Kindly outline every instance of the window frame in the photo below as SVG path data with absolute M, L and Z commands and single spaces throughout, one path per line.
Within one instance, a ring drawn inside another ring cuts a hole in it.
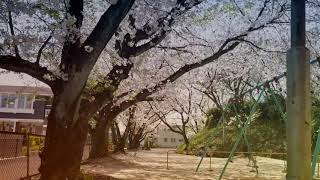
M 26 100 L 27 102 L 26 95 L 24 94 L 18 94 L 17 108 L 18 109 L 27 109 L 25 108 L 26 106 Z M 23 108 L 19 108 L 19 103 L 20 97 L 23 97 L 24 101 L 23 102 Z
M 11 113 L 34 113 L 34 107 L 33 107 L 35 100 L 35 94 L 31 93 L 20 93 L 4 92 L 0 92 L 0 112 Z M 18 108 L 18 102 L 21 95 L 25 96 L 24 97 L 24 108 Z M 14 96 L 16 97 L 14 101 L 14 107 L 9 107 L 9 98 L 10 96 Z M 3 96 L 7 96 L 7 100 L 6 107 L 2 107 L 2 98 Z M 31 107 L 30 108 L 26 108 L 27 104 L 27 100 L 28 100 L 27 96 L 31 96 L 32 98 L 30 102 L 31 103 Z
M 8 93 L 1 93 L 0 96 L 0 108 L 4 108 L 8 108 Z M 7 100 L 6 105 L 5 107 L 2 106 L 2 98 L 5 94 L 7 97 L 6 102 Z
M 45 110 L 45 117 L 46 119 L 49 115 L 51 111 L 51 109 L 47 108 Z
M 17 109 L 17 94 L 9 93 L 8 95 L 7 104 L 7 108 L 12 109 Z M 11 104 L 12 106 L 11 101 L 13 102 L 13 107 L 10 107 Z M 14 97 L 13 98 L 13 99 L 10 98 Z

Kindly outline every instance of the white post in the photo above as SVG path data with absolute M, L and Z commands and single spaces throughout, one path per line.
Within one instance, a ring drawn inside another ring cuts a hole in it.
M 13 128 L 13 132 L 16 132 L 16 123 L 18 123 L 14 120 Z

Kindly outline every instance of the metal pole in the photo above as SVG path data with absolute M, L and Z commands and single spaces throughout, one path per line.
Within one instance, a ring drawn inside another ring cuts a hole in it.
M 29 170 L 30 164 L 28 163 L 30 163 L 29 159 L 30 161 L 30 139 L 29 132 L 27 132 L 27 179 L 30 179 L 29 174 Z
M 319 177 L 319 163 L 318 161 L 318 166 L 317 177 Z
M 223 134 L 223 146 L 224 148 L 225 140 L 225 128 L 224 115 L 224 109 L 222 112 L 222 118 L 223 126 L 222 124 L 223 128 L 222 126 Z
M 19 139 L 17 137 L 15 147 L 15 157 L 17 157 L 18 153 L 18 149 Z
M 317 136 L 317 140 L 316 143 L 312 157 L 312 164 L 311 168 L 312 172 L 312 176 L 316 175 L 315 174 L 315 170 L 317 161 L 318 161 L 318 157 L 320 150 L 320 131 Z
M 168 162 L 169 158 L 168 160 L 169 151 L 167 151 L 167 171 L 169 169 Z
M 311 114 L 310 110 L 311 105 L 310 100 L 310 66 L 308 61 L 309 57 L 309 53 L 305 46 L 305 0 L 291 0 L 291 47 L 287 53 L 287 103 L 288 120 L 287 131 L 287 152 L 288 156 L 287 161 L 287 180 L 311 180 L 311 129 L 310 120 Z

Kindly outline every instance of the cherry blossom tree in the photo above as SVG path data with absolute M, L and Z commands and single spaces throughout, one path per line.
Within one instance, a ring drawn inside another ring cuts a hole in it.
M 244 18 L 241 12 L 233 8 L 229 9 L 230 3 L 215 3 L 206 5 L 215 10 L 211 17 L 221 17 L 205 20 L 208 25 L 196 24 L 194 18 L 179 22 L 170 32 L 171 32 L 164 41 L 158 43 L 153 43 L 153 48 L 136 58 L 131 71 L 126 71 L 128 78 L 124 79 L 115 91 L 115 95 L 109 104 L 111 108 L 110 113 L 113 117 L 109 116 L 109 121 L 128 108 L 137 103 L 143 101 L 147 98 L 160 92 L 178 79 L 194 70 L 215 62 L 219 60 L 228 60 L 233 55 L 232 51 L 236 50 L 237 54 L 241 49 L 241 47 L 247 47 L 251 44 L 255 44 L 255 41 L 263 41 L 256 37 L 258 32 L 263 31 L 263 29 L 271 29 L 278 24 L 283 15 L 287 13 L 287 7 L 285 3 L 280 3 L 274 6 L 268 1 L 263 2 L 251 5 Z M 207 40 L 201 37 L 195 38 L 204 32 L 207 33 L 205 37 L 215 37 L 212 39 Z M 202 40 L 215 42 L 206 46 L 196 41 L 204 41 Z M 209 33 L 206 28 L 211 29 L 207 26 L 215 27 L 215 31 Z M 122 47 L 120 42 L 115 44 L 117 48 Z M 230 23 L 226 24 L 225 19 L 229 19 Z M 247 4 L 245 3 L 241 6 L 245 7 Z M 208 10 L 204 7 L 203 12 Z M 196 16 L 198 11 L 193 12 Z M 200 12 L 201 16 L 206 13 Z M 123 71 L 120 66 L 118 70 Z M 250 35 L 255 33 L 255 36 Z M 101 142 L 105 141 L 102 138 Z M 183 25 L 183 28 L 179 25 Z
M 128 149 L 132 149 L 135 150 L 139 148 L 142 141 L 143 141 L 147 138 L 146 137 L 153 133 L 159 125 L 161 121 L 160 120 L 156 115 L 152 113 L 152 111 L 150 107 L 146 107 L 149 105 L 146 103 L 139 103 L 138 106 L 138 111 L 136 111 L 135 115 L 135 119 L 132 124 L 129 128 L 128 143 Z
M 109 3 L 105 2 L 78 1 L 70 0 L 69 2 L 61 1 L 49 1 L 44 3 L 1 1 L 1 21 L 5 22 L 5 26 L 1 28 L 1 44 L 0 67 L 12 71 L 25 73 L 49 85 L 54 94 L 52 110 L 49 116 L 48 127 L 45 148 L 41 155 L 42 164 L 40 170 L 42 179 L 76 179 L 79 172 L 82 151 L 88 131 L 88 120 L 104 107 L 111 107 L 105 110 L 108 115 L 104 121 L 114 119 L 117 115 L 139 102 L 143 101 L 178 79 L 191 71 L 221 59 L 228 59 L 232 51 L 240 49 L 241 45 L 260 40 L 251 36 L 264 29 L 273 28 L 286 12 L 286 4 L 279 1 L 274 6 L 268 1 L 253 3 L 245 1 L 237 5 L 242 10 L 237 10 L 231 1 L 225 2 L 208 1 L 206 5 L 194 10 L 189 16 L 194 17 L 198 15 L 205 17 L 194 29 L 180 28 L 171 29 L 177 17 L 203 1 L 196 0 L 179 0 L 166 3 L 151 1 L 137 1 L 129 15 L 119 28 L 120 23 L 134 4 L 134 0 L 120 0 Z M 84 89 L 87 84 L 87 79 L 98 61 L 99 57 L 104 57 L 110 70 L 101 77 L 102 81 L 93 84 L 88 91 Z M 204 39 L 191 39 L 179 36 L 184 30 L 190 35 L 204 33 L 213 43 L 209 46 L 200 46 L 194 42 Z M 175 52 L 165 56 L 166 60 L 159 60 L 159 49 Z M 137 83 L 134 79 L 144 74 L 144 80 Z M 195 24 L 194 19 L 190 17 L 188 24 Z M 155 58 L 146 57 L 146 50 L 150 54 Z M 194 55 L 190 59 L 190 54 L 176 52 L 190 52 Z M 208 27 L 219 28 L 218 32 Z M 95 23 L 95 17 L 101 18 Z M 183 25 L 187 22 L 177 21 Z M 142 19 L 148 16 L 152 19 Z M 124 88 L 127 84 L 130 89 Z M 200 25 L 204 27 L 199 31 Z M 152 68 L 146 67 L 156 67 L 156 71 Z M 213 34 L 208 33 L 213 30 Z M 150 73 L 145 73 L 145 69 Z
M 124 108 L 119 108 L 117 102 L 129 97 L 133 97 L 134 91 L 129 90 L 134 87 L 128 86 L 128 83 L 123 81 L 128 78 L 132 70 L 138 70 L 133 67 L 138 68 L 146 52 L 151 49 L 156 47 L 159 43 L 163 41 L 167 35 L 171 30 L 170 28 L 178 17 L 202 2 L 203 1 L 198 1 L 178 0 L 166 8 L 169 9 L 155 19 L 145 22 L 141 20 L 139 21 L 132 15 L 129 16 L 128 21 L 129 27 L 135 31 L 130 33 L 130 30 L 119 32 L 114 44 L 116 52 L 112 53 L 115 55 L 110 58 L 117 59 L 114 61 L 126 62 L 119 64 L 112 64 L 109 73 L 98 80 L 95 86 L 88 88 L 88 99 L 95 99 L 93 105 L 97 107 L 105 106 L 108 110 L 107 117 L 104 117 L 105 121 L 98 121 L 96 128 L 92 130 L 92 134 L 93 146 L 91 150 L 91 158 L 105 156 L 105 147 L 103 146 L 105 139 L 105 129 L 108 125 L 107 121 L 111 122 L 119 114 L 131 106 L 139 102 L 144 101 L 149 97 L 147 96 L 139 101 L 132 103 Z M 107 96 L 108 101 L 107 102 L 105 92 L 110 91 L 109 84 L 115 81 L 116 83 L 112 85 L 112 92 L 115 92 L 111 96 Z M 121 84 L 125 84 L 126 88 L 121 88 Z M 156 12 L 160 10 L 155 4 Z M 136 61 L 127 63 L 129 56 L 131 61 Z M 128 81 L 135 82 L 138 80 L 132 79 Z M 144 83 L 148 83 L 147 79 Z
M 183 94 L 183 98 L 178 98 L 178 96 L 177 95 L 173 97 L 167 97 L 167 98 L 163 103 L 159 103 L 156 105 L 149 103 L 155 115 L 160 119 L 162 123 L 166 125 L 172 132 L 180 134 L 183 138 L 186 145 L 186 150 L 188 147 L 189 143 L 188 134 L 189 128 L 190 130 L 189 124 L 191 123 L 193 106 L 192 108 L 192 93 L 191 89 L 188 89 L 187 96 L 185 99 Z M 165 103 L 166 105 L 162 104 Z
M 28 45 L 40 45 L 38 53 L 31 53 L 32 48 L 25 50 L 24 54 L 28 54 L 29 59 L 23 59 L 20 53 L 11 54 L 12 50 L 27 43 L 16 44 L 21 40 L 9 39 L 19 37 L 11 31 L 9 38 L 3 40 L 5 46 L 9 46 L 8 50 L 2 48 L 1 63 L 0 67 L 13 71 L 26 73 L 49 85 L 55 94 L 49 120 L 46 144 L 42 156 L 42 165 L 40 169 L 44 179 L 60 179 L 67 175 L 70 179 L 77 174 L 79 168 L 83 147 L 86 137 L 88 120 L 103 106 L 111 100 L 114 93 L 122 80 L 127 78 L 133 64 L 129 58 L 136 56 L 153 47 L 157 42 L 162 40 L 168 30 L 166 27 L 171 25 L 175 17 L 202 1 L 180 1 L 163 4 L 167 6 L 177 5 L 167 11 L 161 10 L 161 3 L 146 4 L 145 1 L 141 1 L 134 7 L 135 11 L 128 17 L 124 28 L 120 28 L 111 44 L 117 51 L 117 55 L 121 58 L 121 62 L 109 61 L 112 67 L 105 77 L 103 82 L 97 84 L 91 89 L 90 96 L 82 95 L 83 90 L 89 75 L 99 56 L 106 54 L 103 50 L 132 5 L 134 1 L 119 1 L 102 7 L 90 1 L 87 3 L 71 1 L 66 4 L 62 1 L 58 4 L 49 2 L 32 4 L 24 3 L 11 4 L 6 1 L 4 6 L 12 9 L 17 9 L 16 14 L 21 15 L 31 16 L 35 20 L 29 24 L 35 25 L 39 20 L 43 22 L 43 26 L 38 26 L 39 32 L 43 27 L 46 31 L 39 34 L 49 37 L 41 43 L 29 41 Z M 148 20 L 142 20 L 142 26 L 135 23 L 136 19 L 151 11 L 149 17 L 153 17 L 151 9 L 160 7 L 156 12 L 165 12 L 157 22 L 149 25 Z M 38 8 L 40 12 L 34 17 L 27 11 L 24 15 L 17 11 L 26 7 Z M 86 18 L 93 20 L 96 15 L 101 19 L 92 27 L 91 21 L 82 21 Z M 83 11 L 84 6 L 89 9 L 95 7 L 98 13 L 89 16 L 90 11 Z M 4 16 L 3 20 L 12 26 L 13 22 L 11 22 L 12 15 Z M 51 58 L 50 61 L 41 61 L 42 57 Z M 68 162 L 61 165 L 62 160 Z M 47 45 L 53 49 L 47 50 Z M 53 65 L 54 71 L 49 70 Z M 103 8 L 108 9 L 105 13 Z M 62 58 L 58 58 L 60 53 Z M 131 37 L 133 33 L 135 38 Z
M 128 116 L 126 120 L 124 133 L 121 134 L 118 122 L 116 121 L 112 121 L 111 132 L 112 130 L 112 138 L 114 146 L 114 152 L 120 152 L 124 153 L 124 149 L 126 145 L 127 140 L 129 135 L 130 128 L 133 124 L 135 112 L 136 110 L 136 106 L 132 106 L 134 107 L 128 109 Z
M 25 73 L 45 83 L 50 86 L 54 94 L 52 108 L 48 118 L 48 126 L 44 150 L 41 154 L 41 168 L 40 166 L 41 179 L 51 180 L 66 179 L 78 179 L 83 148 L 87 134 L 88 118 L 91 112 L 79 107 L 87 102 L 82 101 L 81 96 L 89 75 L 104 48 L 116 31 L 120 23 L 133 5 L 134 0 L 118 0 L 116 3 L 107 5 L 101 14 L 99 19 L 87 36 L 82 36 L 82 27 L 84 20 L 89 21 L 84 15 L 84 9 L 90 4 L 80 0 L 71 0 L 64 4 L 65 1 L 44 2 L 14 1 L 1 1 L 1 20 L 6 22 L 6 26 L 10 27 L 9 33 L 1 28 L 8 36 L 0 37 L 3 45 L 0 57 L 0 67 L 7 70 L 16 72 Z M 44 65 L 49 62 L 42 62 L 42 53 L 49 43 L 59 43 L 60 53 L 59 62 L 55 72 L 49 70 L 49 66 Z M 43 42 L 42 38 L 43 36 L 48 36 Z M 36 32 L 42 30 L 42 32 Z
M 254 76 L 249 72 L 245 72 L 241 74 L 235 75 L 236 72 L 229 71 L 225 71 L 218 73 L 216 69 L 216 71 L 209 71 L 205 76 L 203 81 L 198 83 L 193 86 L 194 89 L 204 94 L 207 98 L 211 100 L 217 109 L 223 111 L 223 106 L 227 103 L 231 101 L 236 101 L 240 104 L 244 102 L 245 98 L 248 94 L 247 93 L 248 89 L 258 84 L 249 78 Z
M 112 140 L 114 147 L 114 152 L 118 152 L 123 153 L 125 152 L 125 147 L 128 147 L 128 149 L 137 149 L 140 147 L 140 143 L 145 139 L 148 134 L 152 133 L 159 124 L 158 122 L 160 121 L 155 114 L 152 113 L 151 109 L 146 107 L 147 103 L 140 103 L 133 106 L 128 109 L 120 114 L 116 119 L 112 121 L 111 131 L 112 133 Z M 120 129 L 122 127 L 123 131 L 122 133 Z

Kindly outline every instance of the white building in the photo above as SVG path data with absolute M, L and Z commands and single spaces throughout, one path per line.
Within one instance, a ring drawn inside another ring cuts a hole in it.
M 46 126 L 46 118 L 48 113 L 50 109 L 50 99 L 52 95 L 51 89 L 44 87 L 18 86 L 10 86 L 0 85 L 0 131 L 22 132 L 24 128 L 27 131 L 32 133 L 43 134 L 45 130 Z
M 5 72 L 7 73 L 0 73 L 0 131 L 26 132 L 25 131 L 37 134 L 44 134 L 46 130 L 47 122 L 47 116 L 50 111 L 51 105 L 51 101 L 53 94 L 50 88 L 45 84 L 35 79 L 28 75 L 21 73 Z M 2 68 L 1 71 L 5 71 Z
M 177 133 L 172 132 L 166 125 L 160 125 L 157 129 L 155 133 L 154 134 L 154 140 L 155 144 L 159 147 L 164 147 L 169 148 L 167 147 L 175 148 L 184 143 L 183 136 Z

